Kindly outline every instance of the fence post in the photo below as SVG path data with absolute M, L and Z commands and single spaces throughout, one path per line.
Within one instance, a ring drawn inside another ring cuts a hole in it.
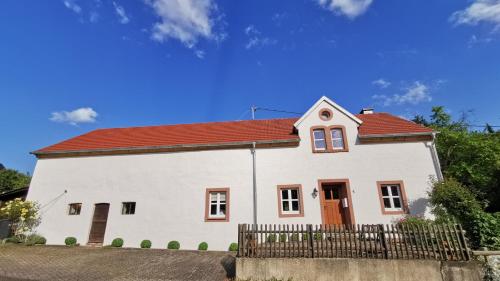
M 311 257 L 313 258 L 315 257 L 314 252 L 315 252 L 313 240 L 313 229 L 312 224 L 307 224 L 306 228 L 307 226 L 308 241 Z
M 381 237 L 381 241 L 382 247 L 383 247 L 384 259 L 388 259 L 388 251 L 386 242 L 384 226 L 383 224 L 379 224 L 378 226 L 379 232 L 379 236 Z

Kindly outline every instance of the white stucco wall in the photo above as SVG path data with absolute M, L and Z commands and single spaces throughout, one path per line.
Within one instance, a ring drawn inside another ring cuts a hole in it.
M 137 247 L 143 239 L 150 239 L 156 248 L 165 248 L 169 240 L 178 240 L 182 249 L 196 249 L 198 244 L 204 240 L 212 250 L 226 250 L 231 242 L 237 242 L 237 223 L 252 223 L 252 160 L 250 149 L 203 151 L 113 156 L 104 156 L 46 159 L 38 159 L 27 200 L 37 200 L 42 206 L 42 222 L 37 231 L 46 237 L 49 244 L 63 244 L 66 236 L 75 236 L 81 244 L 87 244 L 95 203 L 110 203 L 110 207 L 104 244 L 110 244 L 115 237 L 124 238 L 125 246 Z M 289 148 L 257 149 L 258 212 L 259 223 L 321 223 L 320 199 L 311 197 L 314 188 L 318 188 L 318 179 L 349 179 L 356 223 L 390 223 L 398 216 L 382 215 L 375 181 L 388 180 L 403 180 L 412 213 L 423 213 L 430 176 L 436 177 L 429 142 L 374 144 L 359 144 L 357 138 L 357 124 L 346 116 L 325 103 L 312 112 L 298 127 L 301 142 L 299 147 Z M 310 127 L 317 125 L 345 125 L 350 152 L 317 154 L 311 152 Z M 281 184 L 302 184 L 305 217 L 291 218 L 279 218 L 276 187 Z M 230 222 L 205 222 L 205 188 L 215 188 L 230 187 Z M 121 215 L 121 202 L 136 201 L 136 215 Z M 324 107 L 333 109 L 333 119 L 327 123 L 319 119 L 317 111 Z M 67 215 L 69 203 L 83 203 L 80 216 Z

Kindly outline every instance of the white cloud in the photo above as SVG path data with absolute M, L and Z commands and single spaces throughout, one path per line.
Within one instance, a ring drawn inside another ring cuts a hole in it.
M 98 115 L 98 113 L 88 106 L 84 108 L 79 108 L 72 111 L 66 111 L 52 112 L 51 115 L 50 120 L 55 122 L 68 123 L 74 125 L 81 123 L 91 123 L 95 122 Z
M 223 15 L 218 12 L 217 5 L 211 0 L 145 0 L 147 4 L 153 8 L 156 14 L 160 17 L 160 21 L 154 24 L 152 32 L 152 39 L 161 42 L 163 42 L 170 38 L 179 40 L 189 48 L 193 48 L 201 37 L 210 40 L 214 40 L 218 42 L 223 41 L 228 35 L 221 30 L 216 30 L 216 24 L 221 24 Z
M 254 25 L 250 25 L 246 27 L 244 31 L 248 38 L 248 42 L 245 44 L 245 48 L 248 49 L 264 47 L 264 46 L 273 45 L 277 43 L 277 40 L 268 37 L 262 36 L 260 31 L 256 29 Z
M 494 24 L 496 29 L 500 28 L 500 0 L 476 0 L 470 5 L 466 9 L 454 12 L 450 18 L 450 21 L 454 22 L 457 25 L 466 24 L 471 25 L 475 25 L 481 22 L 486 22 Z
M 353 19 L 362 14 L 366 12 L 370 5 L 372 4 L 373 0 L 317 0 L 320 6 L 331 11 L 336 14 L 340 15 L 344 15 L 351 19 Z
M 200 59 L 204 59 L 205 55 L 205 51 L 201 50 L 195 50 L 194 52 L 196 57 Z
M 79 14 L 82 10 L 80 6 L 73 0 L 64 0 L 63 2 L 66 7 L 74 12 Z
M 382 89 L 384 89 L 390 86 L 391 84 L 391 82 L 387 81 L 382 78 L 372 81 L 372 84 L 377 86 L 381 88 Z
M 493 38 L 489 37 L 482 38 L 480 37 L 475 36 L 477 35 L 472 35 L 467 43 L 468 48 L 471 48 L 477 45 L 481 44 L 485 44 L 489 43 L 493 41 Z
M 118 15 L 120 23 L 123 24 L 127 24 L 130 20 L 125 11 L 124 7 L 120 5 L 113 1 L 113 5 L 115 9 L 115 13 Z
M 394 104 L 397 105 L 410 104 L 415 105 L 424 102 L 431 102 L 432 98 L 429 87 L 426 85 L 416 80 L 410 87 L 403 88 L 405 94 L 395 94 L 391 96 L 383 95 L 373 95 L 372 98 L 381 102 L 385 106 L 389 106 Z
M 91 11 L 89 17 L 89 21 L 92 23 L 96 23 L 99 19 L 99 14 L 96 12 L 95 11 Z

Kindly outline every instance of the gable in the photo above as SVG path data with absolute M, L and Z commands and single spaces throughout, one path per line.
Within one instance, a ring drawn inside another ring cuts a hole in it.
M 324 107 L 329 108 L 334 112 L 334 116 L 336 112 L 348 118 L 354 122 L 358 125 L 363 124 L 362 120 L 357 117 L 339 105 L 334 102 L 326 96 L 323 96 L 294 124 L 296 128 L 307 119 L 311 117 L 314 118 L 319 114 L 319 110 Z

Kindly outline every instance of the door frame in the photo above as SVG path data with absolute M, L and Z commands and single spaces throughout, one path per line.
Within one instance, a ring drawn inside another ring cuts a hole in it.
M 106 220 L 106 226 L 103 239 L 103 246 L 104 244 L 104 243 L 106 235 L 106 230 L 108 226 L 109 218 L 109 213 L 111 205 L 109 202 L 97 202 L 99 203 L 94 203 L 93 206 L 92 214 L 90 217 L 90 223 L 88 232 L 87 237 L 87 245 L 90 243 L 96 243 L 94 242 L 90 242 L 90 237 L 92 229 L 94 218 L 96 207 L 98 205 L 108 205 L 108 214 Z
M 345 190 L 347 197 L 348 203 L 349 205 L 347 209 L 346 217 L 349 221 L 345 224 L 354 225 L 355 223 L 354 210 L 352 202 L 352 196 L 350 187 L 350 183 L 349 179 L 318 179 L 318 187 L 320 199 L 320 204 L 321 218 L 322 224 L 325 224 L 324 203 L 325 205 L 324 192 L 322 186 L 324 184 L 342 184 L 345 186 Z M 342 209 L 346 209 L 343 206 Z

